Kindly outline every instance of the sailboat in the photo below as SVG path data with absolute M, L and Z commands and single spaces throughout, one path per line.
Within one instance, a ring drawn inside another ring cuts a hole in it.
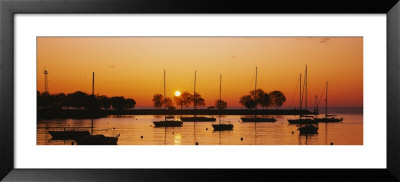
M 302 91 L 301 82 L 302 82 L 301 77 L 301 72 L 299 77 L 300 87 L 300 106 L 300 110 L 299 119 L 288 119 L 289 124 L 301 124 L 318 123 L 309 117 L 313 117 L 311 116 L 303 115 L 302 110 L 302 103 L 303 99 L 302 98 L 302 94 L 301 89 Z M 303 86 L 305 90 L 305 108 L 307 112 L 307 65 L 306 65 L 304 81 L 304 86 Z
M 66 130 L 66 128 L 64 128 L 64 131 L 48 131 L 48 133 L 52 136 L 51 140 L 74 140 L 78 138 L 90 135 L 89 131 L 82 131 L 70 130 Z
M 241 117 L 242 122 L 275 122 L 276 120 L 276 119 L 272 117 L 268 118 L 264 117 L 257 117 L 255 114 L 254 117 Z M 257 86 L 257 66 L 256 68 L 255 85 L 254 94 L 254 98 L 256 101 L 257 97 L 257 92 L 256 94 Z M 256 110 L 257 108 L 257 103 L 256 105 Z
M 64 131 L 49 131 L 49 133 L 52 137 L 52 140 L 75 140 L 78 145 L 117 145 L 118 137 L 119 139 L 120 134 L 114 137 L 115 136 L 105 136 L 101 134 L 93 135 L 94 122 L 92 117 L 91 122 L 91 132 L 87 131 L 83 131 L 67 130 L 64 127 Z M 95 74 L 93 71 L 92 84 L 92 95 L 94 98 L 94 84 Z M 86 127 L 81 127 L 84 128 Z
M 196 113 L 194 113 L 194 116 L 192 117 L 180 117 L 181 121 L 186 122 L 211 122 L 216 121 L 216 118 L 212 117 L 210 117 L 196 116 Z M 197 102 L 196 95 L 196 72 L 195 70 L 194 87 L 193 100 L 194 108 L 194 112 L 197 112 L 196 111 L 197 105 L 196 100 Z
M 155 126 L 156 127 L 181 127 L 183 125 L 182 121 L 175 120 L 174 117 L 167 117 L 166 113 L 163 121 L 153 121 L 153 123 Z M 166 86 L 165 69 L 164 72 L 164 98 L 166 98 Z M 165 109 L 167 109 L 167 107 L 165 104 Z
M 221 115 L 219 115 L 219 123 L 217 124 L 213 124 L 212 126 L 215 132 L 216 131 L 232 130 L 233 130 L 233 125 L 229 123 L 221 123 Z M 221 92 L 222 88 L 221 90 L 222 82 L 222 75 L 220 75 L 220 95 L 219 99 L 221 102 Z
M 325 103 L 326 101 L 325 110 L 325 117 L 323 118 L 314 118 L 315 121 L 320 122 L 339 122 L 343 121 L 343 118 L 337 118 L 333 117 L 337 115 L 329 115 L 328 112 L 328 82 L 326 82 L 326 92 L 325 96 L 326 94 Z
M 74 139 L 76 141 L 77 145 L 117 145 L 117 144 L 120 134 L 118 134 L 115 136 L 107 136 L 100 134 L 93 135 L 93 124 L 94 122 L 92 118 L 91 131 L 90 135 L 87 135 Z

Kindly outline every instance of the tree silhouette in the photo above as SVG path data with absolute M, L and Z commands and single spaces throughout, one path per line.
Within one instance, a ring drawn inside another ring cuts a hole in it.
M 135 107 L 136 103 L 137 102 L 133 99 L 129 99 L 131 98 L 125 100 L 125 109 L 130 109 Z
M 118 110 L 124 110 L 125 108 L 125 98 L 121 96 L 116 96 L 118 97 L 111 97 L 111 104 L 113 109 Z
M 222 110 L 227 108 L 227 102 L 222 100 L 219 100 L 219 99 L 215 102 L 215 106 L 218 110 Z
M 284 94 L 280 91 L 273 91 L 271 92 L 270 93 L 271 101 L 272 105 L 276 106 L 277 110 L 280 106 L 284 105 L 283 104 L 286 100 L 286 98 Z
M 93 111 L 97 111 L 101 109 L 101 107 L 100 102 L 95 98 L 97 97 L 93 95 L 89 95 L 88 98 L 87 109 Z
M 171 98 L 165 97 L 167 98 L 164 98 L 162 102 L 163 106 L 169 108 L 173 107 L 173 103 Z
M 262 98 L 265 93 L 262 89 L 257 89 L 256 91 L 252 90 L 254 91 L 250 91 L 250 94 L 253 100 L 255 100 L 257 105 L 261 105 L 262 103 Z
M 76 109 L 87 109 L 89 106 L 89 99 L 88 94 L 85 93 L 81 91 L 77 91 L 75 92 L 67 95 L 68 102 L 67 100 L 67 106 L 70 106 L 75 108 Z
M 153 100 L 153 106 L 156 108 L 161 108 L 163 105 L 163 95 L 159 94 L 155 94 L 153 97 L 152 102 Z
M 205 102 L 204 98 L 202 98 L 200 94 L 196 93 L 195 94 L 194 99 L 193 99 L 196 104 L 196 106 L 205 106 Z
M 182 111 L 183 106 L 187 107 L 188 106 L 192 103 L 193 99 L 193 95 L 186 91 L 184 92 L 179 96 L 175 96 L 174 99 L 175 103 L 180 106 L 180 107 Z
M 270 95 L 266 93 L 262 94 L 260 98 L 261 102 L 260 104 L 263 108 L 264 109 L 270 106 L 271 104 L 271 102 Z
M 63 93 L 55 95 L 52 95 L 47 92 L 39 93 L 41 92 L 37 91 L 37 104 L 38 108 L 47 109 L 53 109 L 60 110 L 65 104 L 66 97 Z
M 111 108 L 111 102 L 110 98 L 106 97 L 108 96 L 103 95 L 101 96 L 97 96 L 97 100 L 99 101 L 100 105 L 103 109 L 107 110 Z
M 126 99 L 123 97 L 116 97 L 110 98 L 104 95 L 100 96 L 90 95 L 81 91 L 77 91 L 73 93 L 67 94 L 61 93 L 52 95 L 47 92 L 39 93 L 41 92 L 37 91 L 37 103 L 38 109 L 43 109 L 50 110 L 48 109 L 57 110 L 61 110 L 66 108 L 64 107 L 71 107 L 75 109 L 84 110 L 97 111 L 101 109 L 109 110 L 111 106 L 115 109 L 120 110 L 134 108 L 136 104 L 135 100 L 131 98 Z
M 248 109 L 251 109 L 256 107 L 256 103 L 251 95 L 244 95 L 246 96 L 242 96 L 240 99 L 239 103 L 240 103 Z

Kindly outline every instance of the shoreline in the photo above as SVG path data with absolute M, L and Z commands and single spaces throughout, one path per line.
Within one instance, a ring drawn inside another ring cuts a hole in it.
M 98 118 L 106 117 L 110 115 L 196 115 L 258 115 L 290 115 L 309 114 L 313 113 L 307 110 L 285 109 L 268 109 L 264 110 L 260 109 L 259 110 L 237 109 L 227 109 L 223 110 L 209 109 L 196 109 L 198 110 L 190 109 L 177 109 L 173 110 L 157 109 L 140 109 L 124 110 L 120 111 L 116 110 L 101 110 L 93 112 L 88 110 L 43 110 L 37 110 L 37 119 L 64 119 L 68 118 L 75 119 Z

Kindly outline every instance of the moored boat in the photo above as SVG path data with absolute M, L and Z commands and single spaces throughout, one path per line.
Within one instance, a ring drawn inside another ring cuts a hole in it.
M 154 126 L 157 127 L 181 127 L 183 125 L 182 121 L 174 120 L 176 119 L 172 116 L 169 116 L 165 115 L 163 121 L 153 121 Z M 166 95 L 166 86 L 165 69 L 164 71 L 164 99 Z M 165 108 L 166 109 L 167 109 L 166 105 Z
M 75 139 L 90 135 L 89 131 L 78 131 L 70 130 L 72 131 L 67 131 L 63 130 L 65 131 L 48 131 L 48 133 L 53 137 L 50 139 L 55 140 L 75 140 Z
M 273 117 L 267 117 L 269 118 L 265 117 L 241 117 L 242 122 L 274 122 L 277 120 Z
M 213 124 L 212 126 L 215 132 L 216 131 L 222 131 L 229 130 L 233 130 L 233 125 L 229 123 L 228 124 L 224 124 L 218 123 L 220 124 Z
M 193 117 L 180 117 L 180 120 L 183 122 L 211 122 L 216 121 L 216 118 L 212 117 L 196 116 L 196 114 L 195 113 Z M 195 72 L 194 83 L 193 100 L 193 104 L 194 112 L 197 108 L 197 104 L 196 91 L 196 70 Z
M 77 145 L 117 145 L 118 140 L 119 136 L 118 134 L 117 137 L 107 137 L 103 135 L 90 135 L 82 137 L 75 139 Z
M 181 127 L 183 124 L 183 122 L 175 120 L 171 121 L 166 120 L 162 121 L 154 121 L 153 123 L 155 128 L 156 127 Z
M 314 124 L 319 123 L 313 119 L 313 116 L 307 115 L 303 115 L 301 112 L 298 119 L 288 119 L 289 124 Z M 305 109 L 307 112 L 307 66 L 306 64 L 304 80 L 305 98 Z M 300 72 L 299 80 L 300 86 L 299 88 L 300 92 L 299 99 L 300 107 L 300 111 L 302 111 L 302 100 L 303 102 L 302 94 L 301 89 L 302 91 L 301 81 L 302 81 L 301 77 L 301 73 Z M 317 129 L 318 131 L 318 126 Z
M 318 132 L 319 127 L 314 125 L 312 125 L 308 124 L 304 126 L 300 126 L 298 129 L 301 135 L 308 134 L 317 134 Z
M 274 122 L 277 120 L 273 117 L 258 117 L 255 115 L 252 117 L 241 117 L 242 122 Z M 256 68 L 255 81 L 254 96 L 254 100 L 257 100 L 257 92 L 256 94 L 257 88 L 257 66 Z M 257 109 L 257 103 L 255 108 Z
M 214 131 L 218 131 L 233 130 L 233 126 L 228 120 L 228 123 L 221 123 L 221 115 L 219 115 L 219 123 L 217 124 L 213 124 L 212 126 L 214 130 Z M 219 101 L 222 101 L 222 75 L 220 75 L 220 94 Z
M 321 118 L 315 118 L 313 119 L 317 122 L 339 122 L 343 121 L 343 118 L 338 118 L 334 117 L 337 115 L 329 115 L 328 112 L 328 82 L 326 82 L 326 92 L 325 97 L 326 95 L 325 101 L 326 105 L 325 106 L 325 117 Z
M 301 118 L 299 119 L 288 119 L 289 124 L 314 124 L 319 123 L 313 119 L 307 118 Z
M 216 121 L 216 118 L 212 117 L 207 117 L 198 116 L 194 117 L 180 117 L 181 121 L 184 122 L 190 122 L 188 121 L 195 122 L 193 121 L 198 122 L 203 122 Z

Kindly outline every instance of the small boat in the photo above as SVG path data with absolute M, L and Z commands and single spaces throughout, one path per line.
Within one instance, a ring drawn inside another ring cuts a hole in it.
M 233 130 L 233 125 L 229 123 L 230 124 L 224 124 L 220 123 L 218 124 L 214 124 L 212 125 L 215 132 L 216 131 L 222 131 L 229 130 Z
M 326 82 L 326 92 L 325 97 L 326 95 L 325 102 L 326 102 L 325 109 L 325 117 L 323 118 L 315 118 L 313 119 L 317 122 L 339 122 L 343 121 L 343 118 L 337 118 L 333 116 L 337 116 L 335 115 L 329 115 L 328 112 L 328 82 Z
M 319 123 L 313 119 L 307 118 L 301 118 L 299 119 L 288 119 L 289 124 L 314 124 Z
M 118 133 L 117 137 L 107 137 L 103 135 L 90 135 L 82 137 L 75 139 L 77 145 L 117 145 L 117 142 L 120 135 Z
M 155 127 L 182 127 L 183 124 L 182 121 L 174 120 L 176 119 L 172 116 L 169 116 L 165 115 L 164 120 L 165 121 L 153 121 L 153 123 Z M 165 76 L 165 69 L 164 71 L 164 99 L 166 95 Z M 167 109 L 166 105 L 165 108 L 166 109 Z
M 162 121 L 155 121 L 152 123 L 156 126 L 154 127 L 182 127 L 183 123 L 182 121 L 173 120 L 171 121 L 166 120 Z
M 343 118 L 337 118 L 333 117 L 337 115 L 327 115 L 323 118 L 315 118 L 313 119 L 317 122 L 339 122 L 343 121 Z
M 180 117 L 181 121 L 184 122 L 211 122 L 216 121 L 216 118 L 212 117 L 208 117 L 198 116 L 194 115 L 193 117 Z M 195 70 L 194 85 L 193 100 L 194 110 L 198 109 L 197 108 L 196 95 L 196 72 Z
M 197 116 L 195 117 L 183 117 L 179 118 L 182 120 L 180 121 L 186 122 L 190 122 L 188 121 L 195 122 L 193 121 L 200 122 L 205 122 L 212 121 L 216 121 L 216 118 L 212 117 L 202 117 Z
M 311 124 L 308 124 L 304 126 L 300 126 L 298 129 L 301 135 L 308 134 L 317 134 L 318 132 L 319 127 Z
M 67 131 L 63 130 L 65 131 L 48 131 L 48 133 L 52 136 L 52 140 L 75 140 L 75 139 L 90 135 L 89 131 Z
M 228 124 L 224 123 L 221 123 L 221 115 L 219 115 L 219 123 L 217 124 L 213 124 L 212 126 L 214 130 L 214 131 L 218 131 L 233 130 L 233 125 L 229 123 Z M 221 95 L 222 89 L 222 77 L 220 74 L 220 95 L 219 99 L 221 102 L 222 97 L 222 93 Z
M 268 118 L 254 117 L 241 117 L 242 122 L 275 122 L 276 120 L 276 119 L 272 117 Z
M 304 116 L 301 112 L 299 115 L 299 119 L 288 119 L 289 124 L 314 124 L 319 123 L 313 119 L 313 116 L 305 115 Z M 305 95 L 305 108 L 307 111 L 307 66 L 306 64 L 305 73 L 304 81 Z M 299 77 L 300 89 L 300 113 L 302 110 L 302 94 L 301 89 L 302 91 L 301 82 L 301 72 Z M 318 126 L 317 129 L 318 131 Z
M 258 117 L 255 115 L 252 117 L 241 117 L 242 122 L 274 122 L 277 120 L 273 117 Z M 256 69 L 255 82 L 254 97 L 255 101 L 257 96 L 256 92 L 257 88 L 256 90 L 257 84 L 257 66 Z M 256 104 L 256 108 L 257 110 L 257 106 Z

